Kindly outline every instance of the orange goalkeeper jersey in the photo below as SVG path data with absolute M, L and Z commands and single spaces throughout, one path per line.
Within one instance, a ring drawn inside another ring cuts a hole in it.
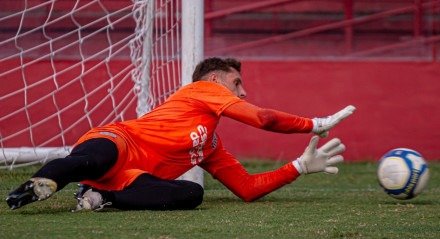
M 139 174 L 146 172 L 164 179 L 174 179 L 181 175 L 195 165 L 199 164 L 205 159 L 209 157 L 216 148 L 217 135 L 214 133 L 221 114 L 226 107 L 242 100 L 233 94 L 225 87 L 217 83 L 201 81 L 183 87 L 174 94 L 164 103 L 138 119 L 115 123 L 101 127 L 95 128 L 79 139 L 78 144 L 88 139 L 102 137 L 107 138 L 116 143 L 119 152 L 117 164 L 102 178 L 97 181 L 89 181 L 85 182 L 98 188 L 118 190 L 123 188 L 133 181 Z
M 195 165 L 199 165 L 219 180 L 237 195 L 247 201 L 256 199 L 295 179 L 299 174 L 290 163 L 276 171 L 257 175 L 249 175 L 235 158 L 224 150 L 220 140 L 215 132 L 220 117 L 226 108 L 234 104 L 244 101 L 236 96 L 227 88 L 217 83 L 205 81 L 199 81 L 183 87 L 174 94 L 164 103 L 138 119 L 115 123 L 92 129 L 78 140 L 77 144 L 92 138 L 106 138 L 112 140 L 118 147 L 118 159 L 115 165 L 102 177 L 96 180 L 88 180 L 81 182 L 105 190 L 121 190 L 127 186 L 143 173 L 148 173 L 163 179 L 174 179 L 186 172 Z M 294 122 L 307 133 L 311 130 L 310 119 L 300 123 Z

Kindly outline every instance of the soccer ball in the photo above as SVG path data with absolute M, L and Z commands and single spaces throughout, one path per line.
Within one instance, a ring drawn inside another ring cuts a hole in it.
M 421 154 L 413 150 L 405 148 L 398 148 L 392 150 L 387 153 L 380 159 L 377 172 L 379 183 L 386 193 L 392 197 L 403 200 L 415 197 L 423 191 L 427 184 L 429 176 L 429 171 L 428 166 Z

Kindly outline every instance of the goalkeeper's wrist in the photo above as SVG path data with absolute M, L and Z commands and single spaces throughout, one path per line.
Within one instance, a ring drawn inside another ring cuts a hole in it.
M 303 171 L 301 167 L 299 162 L 299 158 L 297 159 L 292 161 L 292 164 L 295 168 L 300 174 L 303 174 Z
M 318 130 L 320 127 L 320 123 L 318 118 L 314 118 L 310 120 L 312 120 L 313 127 L 312 128 L 312 132 L 315 133 L 319 133 Z

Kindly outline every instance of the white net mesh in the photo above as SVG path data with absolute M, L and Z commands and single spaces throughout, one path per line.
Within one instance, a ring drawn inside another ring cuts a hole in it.
M 65 155 L 80 136 L 92 127 L 112 122 L 134 118 L 161 103 L 180 86 L 180 1 L 128 0 L 123 1 L 103 0 L 75 1 L 11 1 L 2 1 L 0 15 L 0 167 L 8 168 L 42 162 Z
M 159 104 L 163 103 L 166 98 L 181 86 L 181 68 L 180 64 L 181 54 L 181 39 L 180 35 L 181 27 L 180 11 L 181 11 L 180 1 L 174 0 L 163 0 L 155 2 L 154 12 L 153 8 L 137 7 L 137 12 L 134 13 L 137 26 L 137 37 L 131 42 L 133 62 L 136 66 L 133 72 L 133 79 L 136 79 L 136 90 L 145 89 L 150 89 L 148 91 L 138 94 L 141 101 L 146 103 L 138 104 L 137 113 L 141 115 L 150 110 Z M 147 39 L 147 36 L 152 37 L 152 39 Z M 149 26 L 154 24 L 154 28 Z M 152 55 L 152 57 L 144 57 Z

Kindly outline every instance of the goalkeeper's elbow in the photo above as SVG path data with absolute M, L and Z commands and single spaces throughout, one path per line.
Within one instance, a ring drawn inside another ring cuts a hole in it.
M 248 203 L 252 202 L 258 199 L 259 197 L 258 198 L 250 197 L 244 197 L 240 198 L 245 202 Z
M 258 113 L 258 117 L 259 121 L 257 127 L 266 130 L 272 130 L 277 123 L 278 123 L 276 115 L 272 110 L 266 109 L 261 109 Z
M 264 195 L 257 195 L 253 193 L 245 193 L 237 194 L 236 192 L 236 196 L 237 196 L 245 202 L 249 203 L 254 201 L 262 197 Z

